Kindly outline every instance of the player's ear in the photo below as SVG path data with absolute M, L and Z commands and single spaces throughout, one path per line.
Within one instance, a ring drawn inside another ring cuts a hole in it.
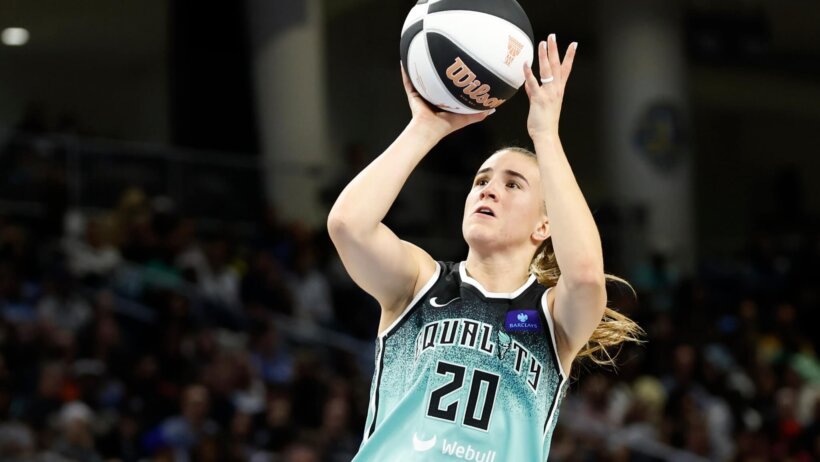
M 544 217 L 539 223 L 536 228 L 533 232 L 531 236 L 535 241 L 539 244 L 545 240 L 550 237 L 550 233 L 549 222 L 548 218 Z

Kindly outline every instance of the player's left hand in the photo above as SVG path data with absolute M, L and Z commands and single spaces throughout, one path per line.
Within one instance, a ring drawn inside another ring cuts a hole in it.
M 540 78 L 536 78 L 530 66 L 525 63 L 524 67 L 525 79 L 525 89 L 530 102 L 530 108 L 527 123 L 528 132 L 531 138 L 547 136 L 557 136 L 561 108 L 566 84 L 571 72 L 578 42 L 573 42 L 568 48 L 562 63 L 560 58 L 555 34 L 551 34 L 546 41 L 540 42 L 538 48 Z

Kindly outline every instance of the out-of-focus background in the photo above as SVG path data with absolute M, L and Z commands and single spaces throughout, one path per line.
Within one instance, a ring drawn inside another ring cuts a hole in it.
M 139 0 L 64 2 L 0 0 L 0 461 L 349 461 L 360 443 L 372 370 L 378 307 L 346 275 L 325 233 L 324 218 L 342 186 L 395 138 L 409 118 L 399 72 L 399 31 L 413 0 L 256 0 L 217 2 Z M 637 302 L 614 290 L 610 298 L 648 331 L 647 344 L 622 350 L 619 371 L 580 367 L 563 406 L 550 461 L 820 461 L 820 375 L 818 330 L 820 257 L 820 2 L 803 0 L 656 0 L 552 2 L 521 0 L 540 40 L 555 31 L 562 49 L 572 40 L 581 44 L 563 108 L 562 141 L 603 236 L 607 271 L 630 279 L 639 294 Z M 461 260 L 467 251 L 459 232 L 464 201 L 475 168 L 497 147 L 529 144 L 525 127 L 527 100 L 522 91 L 485 122 L 448 137 L 421 163 L 386 220 L 391 228 L 441 260 Z

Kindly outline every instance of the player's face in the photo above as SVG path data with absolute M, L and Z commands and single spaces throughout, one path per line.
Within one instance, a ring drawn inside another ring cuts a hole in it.
M 477 172 L 466 200 L 462 228 L 463 236 L 471 248 L 477 246 L 488 249 L 496 249 L 531 243 L 532 235 L 538 230 L 545 231 L 544 225 L 546 221 L 538 167 L 535 159 L 514 151 L 500 151 L 487 159 Z

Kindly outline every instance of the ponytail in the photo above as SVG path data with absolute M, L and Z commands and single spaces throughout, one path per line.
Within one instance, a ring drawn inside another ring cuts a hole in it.
M 577 359 L 588 359 L 598 365 L 615 366 L 615 359 L 620 348 L 625 342 L 642 343 L 641 337 L 646 333 L 641 327 L 628 317 L 606 306 L 603 317 L 586 344 L 577 355 Z M 539 283 L 548 287 L 554 287 L 557 283 L 561 273 L 555 256 L 551 237 L 541 244 L 532 261 L 530 269 L 531 273 L 536 276 Z M 616 276 L 605 274 L 606 282 L 615 282 L 627 286 L 634 294 L 634 290 L 628 282 Z

